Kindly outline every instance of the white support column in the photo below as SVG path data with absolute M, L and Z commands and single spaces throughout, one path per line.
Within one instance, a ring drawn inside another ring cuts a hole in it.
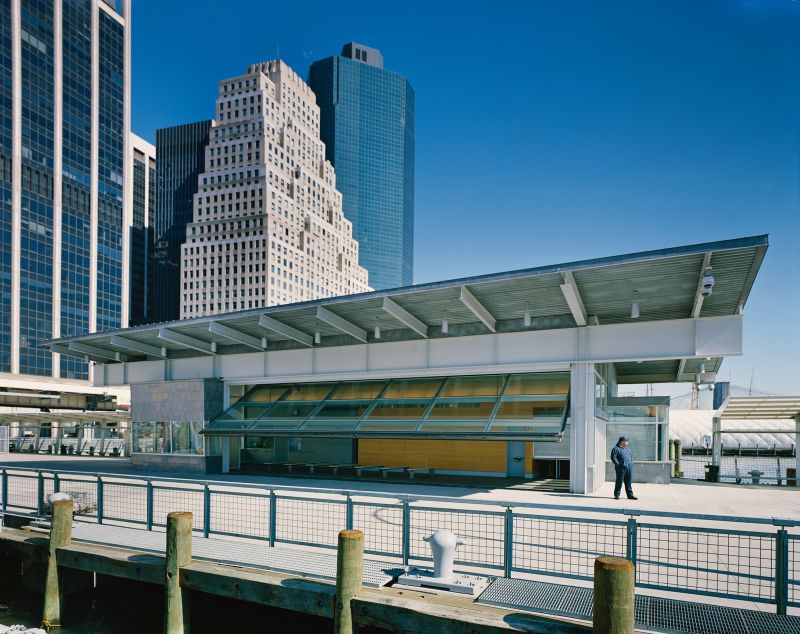
M 131 116 L 131 22 L 130 0 L 124 0 L 122 10 L 124 21 L 124 67 L 123 148 L 124 154 L 123 167 L 122 260 L 122 274 L 121 287 L 122 291 L 121 306 L 121 327 L 125 328 L 129 326 L 130 307 L 131 233 L 133 218 L 133 157 L 130 128 Z M 145 181 L 146 183 L 149 165 L 147 156 L 145 158 Z M 147 193 L 145 189 L 145 206 L 147 202 Z M 145 208 L 145 224 L 147 211 Z
M 570 493 L 593 493 L 605 479 L 604 466 L 602 476 L 598 464 L 596 430 L 594 406 L 594 363 L 576 362 L 571 367 L 571 382 L 570 441 Z
M 55 2 L 54 7 L 54 94 L 53 145 L 54 149 L 53 164 L 53 202 L 52 301 L 51 305 L 52 317 L 52 335 L 54 339 L 60 337 L 62 258 L 62 201 L 63 117 L 63 2 Z M 55 352 L 52 356 L 51 375 L 55 378 L 60 377 L 60 355 Z
M 800 452 L 798 452 L 798 448 L 800 448 L 800 412 L 795 417 L 795 486 L 800 488 Z
M 225 436 L 221 438 L 221 471 L 224 475 L 230 472 L 230 437 Z
M 99 11 L 98 0 L 93 0 L 92 5 L 91 28 L 91 60 L 92 66 L 91 73 L 91 125 L 90 158 L 90 238 L 89 303 L 89 332 L 95 332 L 97 327 L 97 297 L 98 263 L 97 251 L 98 245 L 98 216 L 99 196 L 98 192 L 99 152 L 98 136 L 99 132 Z M 90 364 L 90 379 L 92 370 Z
M 712 420 L 712 464 L 717 466 L 721 465 L 721 419 L 715 416 Z
M 11 0 L 12 74 L 12 212 L 11 235 L 11 295 L 10 340 L 10 373 L 18 373 L 20 368 L 19 358 L 20 352 L 20 294 L 21 282 L 20 278 L 21 258 L 21 155 L 22 109 L 21 92 L 21 11 L 20 0 Z

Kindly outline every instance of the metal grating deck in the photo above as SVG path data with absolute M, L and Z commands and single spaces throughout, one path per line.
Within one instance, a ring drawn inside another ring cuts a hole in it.
M 800 617 L 779 615 L 751 610 L 714 605 L 711 598 L 708 603 L 696 603 L 658 597 L 636 595 L 635 606 L 636 628 L 654 632 L 704 634 L 783 634 L 790 632 L 800 632 Z M 475 602 L 479 604 L 564 616 L 592 621 L 593 593 L 591 588 L 578 587 L 535 581 L 502 578 L 494 580 Z
M 192 537 L 192 557 L 195 559 L 278 572 L 328 581 L 336 581 L 336 553 L 314 552 L 299 549 L 280 547 L 270 547 L 263 542 L 253 543 L 223 539 L 198 537 Z M 166 533 L 147 530 L 79 522 L 74 525 L 72 539 L 76 542 L 84 542 L 113 547 L 164 554 L 166 545 Z M 364 562 L 363 581 L 365 586 L 376 588 L 386 585 L 402 572 L 397 564 L 365 558 Z

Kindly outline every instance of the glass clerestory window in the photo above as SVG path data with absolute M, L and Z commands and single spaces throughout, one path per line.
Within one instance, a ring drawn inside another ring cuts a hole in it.
M 478 376 L 464 376 L 298 384 L 258 385 L 248 390 L 225 412 L 209 424 L 204 434 L 286 435 L 324 433 L 360 436 L 403 435 L 431 436 L 498 435 L 519 437 L 558 434 L 567 407 L 570 377 L 568 372 Z

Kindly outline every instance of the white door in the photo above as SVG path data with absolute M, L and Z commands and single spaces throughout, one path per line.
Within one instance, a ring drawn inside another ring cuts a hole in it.
M 511 477 L 524 478 L 525 474 L 525 441 L 507 441 L 507 477 Z
M 9 426 L 0 426 L 0 454 L 9 453 Z

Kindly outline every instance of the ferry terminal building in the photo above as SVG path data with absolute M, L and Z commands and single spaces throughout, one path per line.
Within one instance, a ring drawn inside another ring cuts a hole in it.
M 568 476 L 572 493 L 592 493 L 613 471 L 607 461 L 610 447 L 622 432 L 632 438 L 639 481 L 668 482 L 668 397 L 619 397 L 626 384 L 689 382 L 712 385 L 724 356 L 742 354 L 743 311 L 768 245 L 767 236 L 754 236 L 223 314 L 60 339 L 47 344 L 54 352 L 91 359 L 95 386 L 131 385 L 132 464 L 139 468 L 201 473 L 233 471 L 245 463 L 357 464 L 436 469 L 439 473 L 519 477 Z

